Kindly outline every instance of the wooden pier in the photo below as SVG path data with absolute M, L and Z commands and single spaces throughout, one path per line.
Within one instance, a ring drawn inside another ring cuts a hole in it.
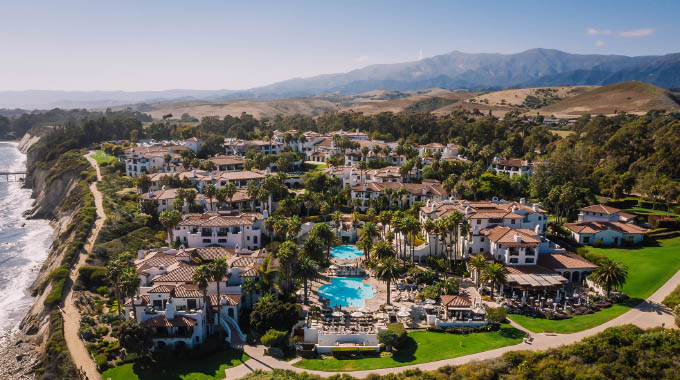
M 26 173 L 27 172 L 0 172 L 0 182 L 21 182 L 25 181 Z

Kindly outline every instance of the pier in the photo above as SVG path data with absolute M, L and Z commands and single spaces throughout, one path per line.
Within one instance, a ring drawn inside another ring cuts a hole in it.
M 0 172 L 0 182 L 21 182 L 25 181 L 26 173 L 27 172 Z

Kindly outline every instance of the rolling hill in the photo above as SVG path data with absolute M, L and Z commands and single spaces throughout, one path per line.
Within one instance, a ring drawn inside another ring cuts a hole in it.
M 679 97 L 675 94 L 651 84 L 633 81 L 614 84 L 593 89 L 539 109 L 540 113 L 544 115 L 554 115 L 558 117 L 575 117 L 585 114 L 602 114 L 609 115 L 623 111 L 628 113 L 641 114 L 653 110 L 680 111 Z

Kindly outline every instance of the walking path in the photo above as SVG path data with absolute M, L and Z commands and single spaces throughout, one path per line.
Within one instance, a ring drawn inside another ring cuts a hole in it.
M 90 155 L 92 150 L 85 157 L 91 165 L 95 168 L 97 175 L 97 182 L 93 182 L 89 188 L 93 195 L 96 207 L 97 216 L 94 228 L 91 233 L 84 248 L 81 253 L 77 263 L 73 268 L 70 273 L 68 284 L 68 293 L 66 297 L 62 311 L 64 331 L 64 335 L 68 349 L 77 368 L 82 369 L 89 380 L 101 379 L 95 363 L 92 359 L 78 333 L 80 326 L 80 314 L 73 301 L 73 294 L 72 287 L 77 277 L 79 268 L 85 264 L 85 260 L 91 251 L 99 233 L 106 219 L 106 217 L 103 206 L 103 198 L 101 193 L 97 189 L 96 184 L 102 180 L 100 170 L 96 162 Z
M 513 326 L 533 336 L 532 344 L 523 343 L 469 355 L 459 357 L 415 365 L 362 371 L 346 372 L 330 372 L 306 370 L 292 366 L 294 362 L 289 362 L 278 360 L 270 356 L 265 356 L 263 346 L 244 346 L 244 351 L 252 358 L 241 365 L 226 370 L 226 380 L 238 379 L 257 369 L 265 370 L 271 370 L 276 368 L 298 372 L 305 372 L 322 376 L 328 376 L 345 373 L 357 378 L 364 378 L 371 374 L 386 375 L 384 374 L 401 372 L 408 369 L 433 370 L 448 365 L 459 365 L 473 361 L 497 358 L 507 352 L 518 350 L 527 350 L 538 351 L 574 343 L 588 337 L 599 333 L 610 327 L 631 324 L 644 328 L 660 326 L 674 327 L 674 318 L 671 311 L 660 302 L 680 284 L 680 270 L 652 295 L 639 305 L 622 315 L 603 324 L 587 330 L 570 334 L 550 334 L 546 333 L 538 334 L 532 333 L 521 326 L 511 321 Z

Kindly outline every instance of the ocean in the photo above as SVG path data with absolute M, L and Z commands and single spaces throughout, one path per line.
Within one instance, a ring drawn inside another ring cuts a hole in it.
M 5 178 L 0 178 L 0 346 L 10 334 L 18 329 L 19 324 L 30 307 L 33 301 L 28 288 L 35 279 L 43 262 L 47 257 L 52 240 L 53 229 L 47 220 L 27 220 L 22 214 L 32 206 L 31 190 L 22 188 L 23 182 L 5 182 Z M 0 142 L 0 171 L 24 171 L 26 164 L 26 155 L 21 153 L 17 148 L 18 144 L 14 142 Z

